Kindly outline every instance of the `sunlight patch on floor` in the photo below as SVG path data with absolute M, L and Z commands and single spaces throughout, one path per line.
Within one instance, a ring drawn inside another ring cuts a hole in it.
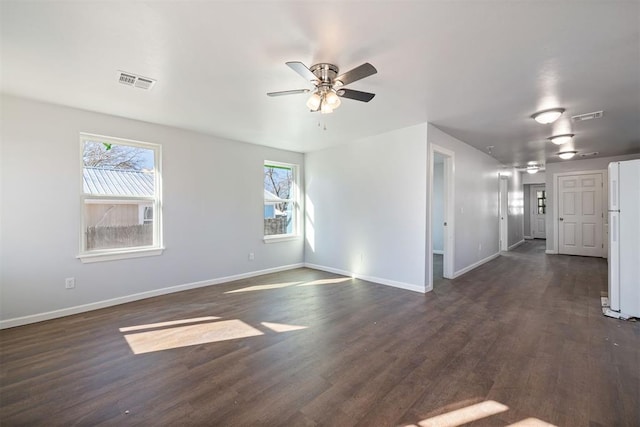
M 321 279 L 305 282 L 297 281 L 299 282 L 287 282 L 272 284 L 256 285 L 230 291 L 225 292 L 225 294 L 239 293 L 246 292 L 266 290 L 277 289 L 291 287 L 298 287 L 313 286 L 329 284 L 335 284 L 344 282 L 352 280 L 348 277 L 337 277 L 339 278 Z
M 193 323 L 208 321 L 216 320 L 220 319 L 219 317 L 209 316 L 197 318 L 188 319 L 184 319 L 157 323 L 125 327 L 119 329 L 120 332 L 129 332 L 133 331 L 151 329 L 169 326 L 173 326 L 182 324 Z
M 279 333 L 282 332 L 286 332 L 298 330 L 307 329 L 307 327 L 306 326 L 302 326 L 283 324 L 267 322 L 261 322 L 261 325 Z
M 238 319 L 223 320 L 219 317 L 209 316 L 205 317 L 186 319 L 120 328 L 120 332 L 135 332 L 123 335 L 134 354 L 141 354 L 196 345 L 213 343 L 237 339 L 246 338 L 264 335 L 271 332 L 282 333 L 307 329 L 307 326 L 285 324 L 270 322 L 260 322 L 263 331 L 244 322 Z
M 332 284 L 341 283 L 352 280 L 351 278 L 347 277 L 338 277 L 340 278 L 324 279 L 320 279 L 304 283 L 297 285 L 297 287 L 311 286 L 327 284 Z
M 528 418 L 523 420 L 522 420 L 512 424 L 510 424 L 505 427 L 557 427 L 553 424 L 548 423 L 536 418 Z
M 211 343 L 255 336 L 263 335 L 264 333 L 240 320 L 235 319 L 222 321 L 175 327 L 143 332 L 132 334 L 128 334 L 124 336 L 134 354 L 140 354 L 183 347 L 201 344 Z
M 421 427 L 455 427 L 488 417 L 509 410 L 508 406 L 492 400 L 486 401 L 455 410 L 419 421 L 417 425 Z
M 415 424 L 408 424 L 403 427 L 455 427 L 463 425 L 489 417 L 501 413 L 508 411 L 509 407 L 501 403 L 492 400 L 488 400 L 443 413 L 420 421 Z M 506 426 L 507 427 L 558 427 L 537 418 L 530 417 Z
M 282 283 L 259 285 L 250 286 L 248 287 L 225 292 L 225 294 L 237 293 L 254 291 L 263 290 L 276 289 L 288 287 L 303 283 L 304 282 L 284 282 Z

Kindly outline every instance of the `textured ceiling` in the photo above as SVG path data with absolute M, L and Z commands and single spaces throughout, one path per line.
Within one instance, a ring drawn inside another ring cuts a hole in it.
M 171 125 L 242 141 L 304 152 L 427 121 L 483 151 L 493 145 L 492 155 L 507 165 L 557 161 L 558 147 L 544 140 L 554 133 L 570 131 L 576 134 L 573 145 L 581 153 L 597 151 L 603 156 L 640 152 L 640 2 L 593 1 L 513 2 L 350 1 L 238 2 L 11 2 L 1 2 L 1 28 L 2 92 L 145 121 Z M 306 95 L 268 98 L 266 92 L 311 87 L 302 78 L 283 64 L 288 61 L 335 63 L 343 72 L 369 61 L 379 72 L 348 87 L 373 92 L 378 95 L 368 104 L 346 99 L 333 115 L 312 114 L 305 108 Z M 157 79 L 155 87 L 149 92 L 117 84 L 117 69 Z M 529 117 L 537 110 L 560 106 L 568 110 L 555 125 L 539 125 Z M 571 123 L 569 116 L 604 109 L 604 118 L 581 123 Z

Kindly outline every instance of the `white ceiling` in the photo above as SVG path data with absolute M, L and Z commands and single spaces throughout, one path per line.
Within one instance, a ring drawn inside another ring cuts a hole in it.
M 640 2 L 636 1 L 553 1 L 458 1 L 454 2 L 408 1 L 275 2 L 271 1 L 79 2 L 1 2 L 1 27 L 2 92 L 80 108 L 180 127 L 242 141 L 305 152 L 427 121 L 481 150 L 493 145 L 492 155 L 506 165 L 557 161 L 558 148 L 544 139 L 567 129 L 575 133 L 574 148 L 582 153 L 599 151 L 601 156 L 640 152 Z M 369 104 L 346 99 L 333 115 L 312 114 L 305 108 L 306 95 L 269 98 L 265 92 L 311 87 L 301 77 L 284 65 L 288 61 L 336 63 L 343 72 L 369 61 L 379 73 L 348 86 L 352 88 L 378 94 Z M 117 84 L 117 69 L 159 80 L 150 92 Z M 552 125 L 539 125 L 529 117 L 534 111 L 552 107 L 566 107 L 565 118 Z M 570 116 L 604 109 L 604 118 L 581 123 L 571 123 Z

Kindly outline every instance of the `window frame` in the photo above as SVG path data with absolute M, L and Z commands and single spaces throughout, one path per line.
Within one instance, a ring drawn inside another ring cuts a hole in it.
M 300 197 L 299 174 L 299 165 L 293 163 L 289 163 L 266 160 L 263 163 L 262 171 L 263 181 L 262 185 L 263 193 L 262 214 L 264 224 L 264 207 L 266 199 L 264 197 L 264 168 L 270 166 L 292 169 L 292 187 L 289 199 L 282 199 L 292 203 L 292 210 L 291 208 L 293 225 L 291 233 L 270 235 L 264 235 L 264 225 L 263 226 L 263 239 L 264 243 L 272 243 L 298 239 L 300 238 Z
M 89 263 L 141 257 L 161 255 L 164 249 L 163 242 L 162 211 L 162 177 L 161 173 L 162 157 L 162 148 L 160 144 L 146 142 L 81 132 L 80 137 L 79 161 L 80 211 L 79 253 L 76 258 L 80 259 L 83 263 Z M 85 193 L 83 185 L 84 163 L 83 159 L 85 143 L 88 141 L 109 143 L 115 145 L 143 148 L 154 152 L 154 196 L 129 196 L 93 195 Z M 153 211 L 153 245 L 143 246 L 90 250 L 86 250 L 86 229 L 85 206 L 87 200 L 94 200 L 100 203 L 110 203 L 119 204 L 138 202 L 151 203 Z

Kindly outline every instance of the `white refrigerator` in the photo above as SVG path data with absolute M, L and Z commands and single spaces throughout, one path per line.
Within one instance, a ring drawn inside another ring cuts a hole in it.
M 610 163 L 608 167 L 609 192 L 608 215 L 609 239 L 608 282 L 608 307 L 603 304 L 603 312 L 608 316 L 625 319 L 633 317 L 640 317 L 640 160 L 627 161 Z

